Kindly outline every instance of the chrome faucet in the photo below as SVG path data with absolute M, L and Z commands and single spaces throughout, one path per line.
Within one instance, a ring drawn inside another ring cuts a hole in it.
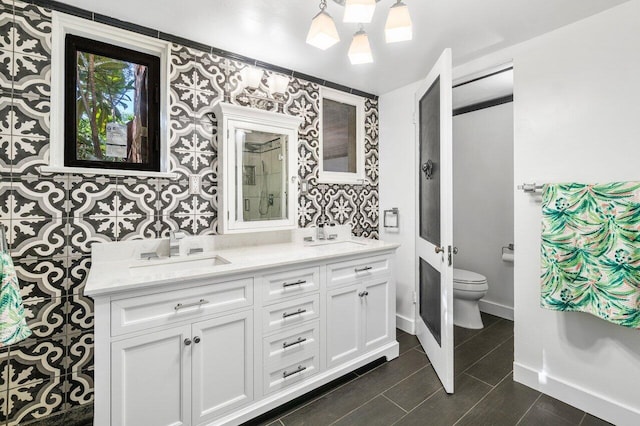
M 319 240 L 325 240 L 326 238 L 325 227 L 326 223 L 324 219 L 319 219 L 317 223 L 316 232 L 316 239 Z
M 185 234 L 181 232 L 176 232 L 172 231 L 170 232 L 169 251 L 169 257 L 176 257 L 180 255 L 180 242 L 185 236 Z

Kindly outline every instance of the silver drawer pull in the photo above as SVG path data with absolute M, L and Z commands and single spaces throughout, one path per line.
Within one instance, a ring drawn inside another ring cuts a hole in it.
M 305 366 L 299 365 L 296 370 L 291 372 L 283 371 L 283 378 L 286 378 L 299 373 L 307 369 L 307 367 Z
M 298 339 L 294 342 L 289 343 L 285 342 L 283 342 L 283 349 L 289 348 L 289 347 L 300 344 L 306 341 L 308 339 L 306 338 L 298 337 Z
M 300 315 L 306 312 L 308 310 L 300 308 L 295 312 L 291 313 L 286 313 L 285 311 L 282 315 L 283 318 L 286 318 L 297 315 Z
M 295 282 L 286 283 L 288 282 L 283 283 L 282 286 L 284 288 L 305 284 L 308 281 L 304 280 L 299 280 Z
M 354 269 L 356 273 L 361 272 L 367 271 L 373 269 L 371 266 L 365 266 L 367 267 L 357 268 Z
M 200 299 L 198 302 L 195 302 L 187 304 L 178 303 L 174 308 L 175 311 L 179 311 L 178 310 L 196 306 L 198 306 L 210 303 L 210 302 L 204 299 Z

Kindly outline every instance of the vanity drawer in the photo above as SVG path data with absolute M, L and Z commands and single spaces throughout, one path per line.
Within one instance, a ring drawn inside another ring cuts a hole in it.
M 381 275 L 390 272 L 390 257 L 382 256 L 354 260 L 336 263 L 327 265 L 327 282 L 328 286 L 337 286 L 345 284 L 350 284 L 355 281 Z
M 312 295 L 276 304 L 263 308 L 263 330 L 264 334 L 275 331 L 278 331 L 290 326 L 297 325 L 309 320 L 314 319 L 319 317 L 319 294 Z
M 265 305 L 288 297 L 301 295 L 318 290 L 320 276 L 319 267 L 299 269 L 263 276 L 263 300 Z
M 303 326 L 265 338 L 263 346 L 264 354 L 264 368 L 269 369 L 289 365 L 299 360 L 319 355 L 319 322 L 315 321 Z
M 317 353 L 300 359 L 280 367 L 268 368 L 264 368 L 265 373 L 263 378 L 264 388 L 264 395 L 269 394 L 301 381 L 317 373 L 319 369 L 319 357 Z
M 243 279 L 197 287 L 111 301 L 111 332 L 113 336 L 120 335 L 152 327 L 169 325 L 181 320 L 194 318 L 238 308 L 251 306 L 253 302 L 253 278 Z

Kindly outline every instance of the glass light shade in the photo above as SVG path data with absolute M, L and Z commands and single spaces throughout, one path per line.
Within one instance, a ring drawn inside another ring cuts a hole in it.
M 339 36 L 334 22 L 331 16 L 323 10 L 313 18 L 306 40 L 307 43 L 320 49 L 325 50 L 339 42 Z
M 269 92 L 273 95 L 274 94 L 285 94 L 287 90 L 289 83 L 289 77 L 279 74 L 272 74 L 268 79 Z
M 387 43 L 397 42 L 411 40 L 412 38 L 412 23 L 407 4 L 399 2 L 391 7 L 386 21 L 385 30 L 385 38 Z
M 346 23 L 371 23 L 375 10 L 376 4 L 376 0 L 346 0 L 345 5 L 345 10 L 343 20 Z
M 373 58 L 369 41 L 368 36 L 363 30 L 359 30 L 354 36 L 349 49 L 348 54 L 351 64 L 362 64 L 369 63 L 373 62 Z
M 251 66 L 247 66 L 241 70 L 241 75 L 243 83 L 245 88 L 250 88 L 255 89 L 259 87 L 261 83 L 262 77 L 264 70 Z

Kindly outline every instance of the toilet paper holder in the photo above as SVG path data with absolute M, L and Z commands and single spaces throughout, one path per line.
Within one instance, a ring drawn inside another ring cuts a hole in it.
M 503 255 L 504 253 L 505 255 L 505 250 L 509 250 L 513 252 L 514 250 L 514 243 L 511 243 L 506 246 L 503 246 L 501 251 Z

